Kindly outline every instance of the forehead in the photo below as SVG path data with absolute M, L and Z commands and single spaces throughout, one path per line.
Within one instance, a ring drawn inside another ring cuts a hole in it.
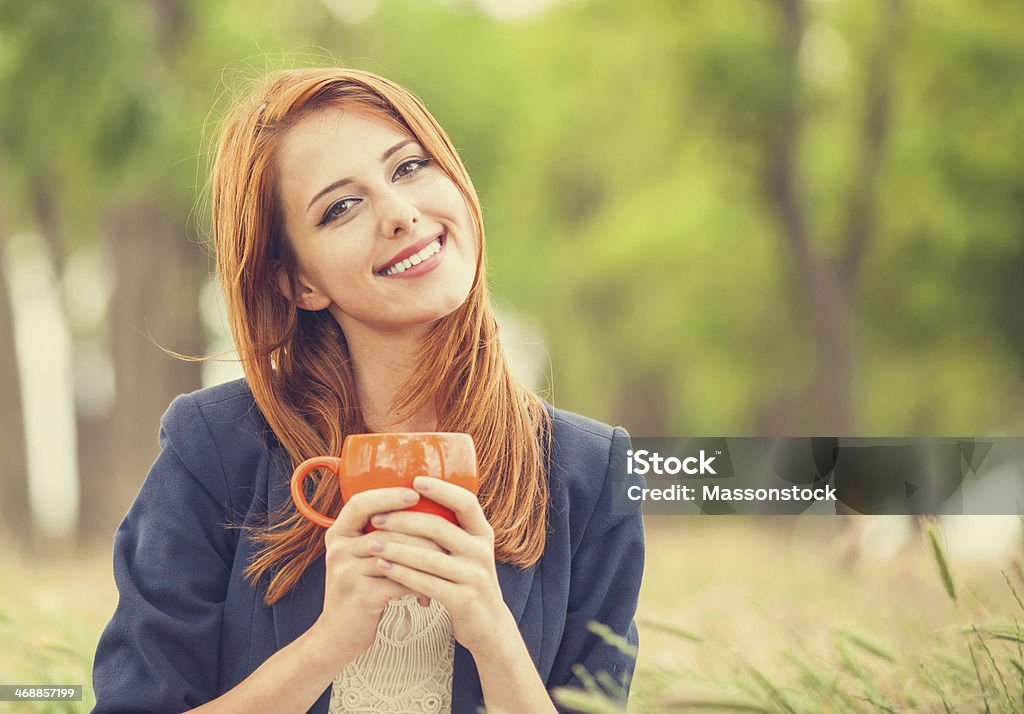
M 302 182 L 327 180 L 328 183 L 343 177 L 357 174 L 378 164 L 381 154 L 396 143 L 412 137 L 393 123 L 357 108 L 326 107 L 302 118 L 284 134 L 278 152 L 278 166 L 282 185 L 285 189 L 298 178 Z

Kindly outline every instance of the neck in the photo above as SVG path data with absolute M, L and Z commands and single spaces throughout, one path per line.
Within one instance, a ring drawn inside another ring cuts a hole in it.
M 417 352 L 428 331 L 386 333 L 361 329 L 357 326 L 348 326 L 345 332 L 353 368 L 357 392 L 364 422 L 369 430 L 376 432 L 414 432 L 435 431 L 437 427 L 437 416 L 431 399 L 422 409 L 401 418 L 390 409 L 402 384 L 410 377 L 417 366 Z

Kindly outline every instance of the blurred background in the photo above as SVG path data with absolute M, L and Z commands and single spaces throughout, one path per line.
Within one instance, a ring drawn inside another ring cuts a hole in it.
M 381 73 L 413 89 L 445 127 L 469 167 L 484 207 L 494 297 L 517 373 L 556 405 L 626 427 L 635 435 L 1021 435 L 1024 425 L 1024 8 L 1018 0 L 653 0 L 274 0 L 257 4 L 237 0 L 0 0 L 0 549 L 14 585 L 0 601 L 0 615 L 43 671 L 67 642 L 81 682 L 97 637 L 116 600 L 108 570 L 112 535 L 156 454 L 159 416 L 175 395 L 240 375 L 230 358 L 200 364 L 172 359 L 161 348 L 199 356 L 231 349 L 207 242 L 206 176 L 221 114 L 249 79 L 274 69 L 335 61 Z M 745 576 L 789 561 L 796 543 L 813 542 L 822 563 L 834 563 L 831 524 L 814 531 L 734 520 L 694 524 L 653 519 L 650 562 L 678 568 L 677 529 L 719 544 L 736 569 L 705 582 L 746 594 Z M 972 531 L 1021 552 L 1019 524 L 983 520 Z M 658 587 L 679 596 L 683 575 L 660 578 L 649 567 L 643 602 L 656 609 Z M 765 543 L 765 526 L 778 541 L 778 562 L 746 546 Z M 37 642 L 33 621 L 64 623 Z

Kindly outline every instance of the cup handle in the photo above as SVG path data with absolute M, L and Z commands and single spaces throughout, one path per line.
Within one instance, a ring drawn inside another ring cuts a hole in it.
M 327 457 L 319 456 L 308 459 L 300 464 L 293 473 L 291 481 L 291 492 L 292 498 L 299 512 L 307 519 L 328 529 L 336 520 L 322 514 L 311 507 L 305 498 L 302 487 L 303 482 L 310 471 L 316 468 L 327 468 L 337 474 L 340 460 L 335 457 Z

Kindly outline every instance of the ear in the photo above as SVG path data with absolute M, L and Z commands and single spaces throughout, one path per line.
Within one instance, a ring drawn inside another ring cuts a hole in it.
M 302 275 L 294 289 L 287 270 L 279 261 L 275 266 L 276 286 L 279 292 L 287 299 L 295 304 L 299 308 L 312 311 L 318 311 L 327 307 L 330 303 L 330 298 L 306 282 Z

